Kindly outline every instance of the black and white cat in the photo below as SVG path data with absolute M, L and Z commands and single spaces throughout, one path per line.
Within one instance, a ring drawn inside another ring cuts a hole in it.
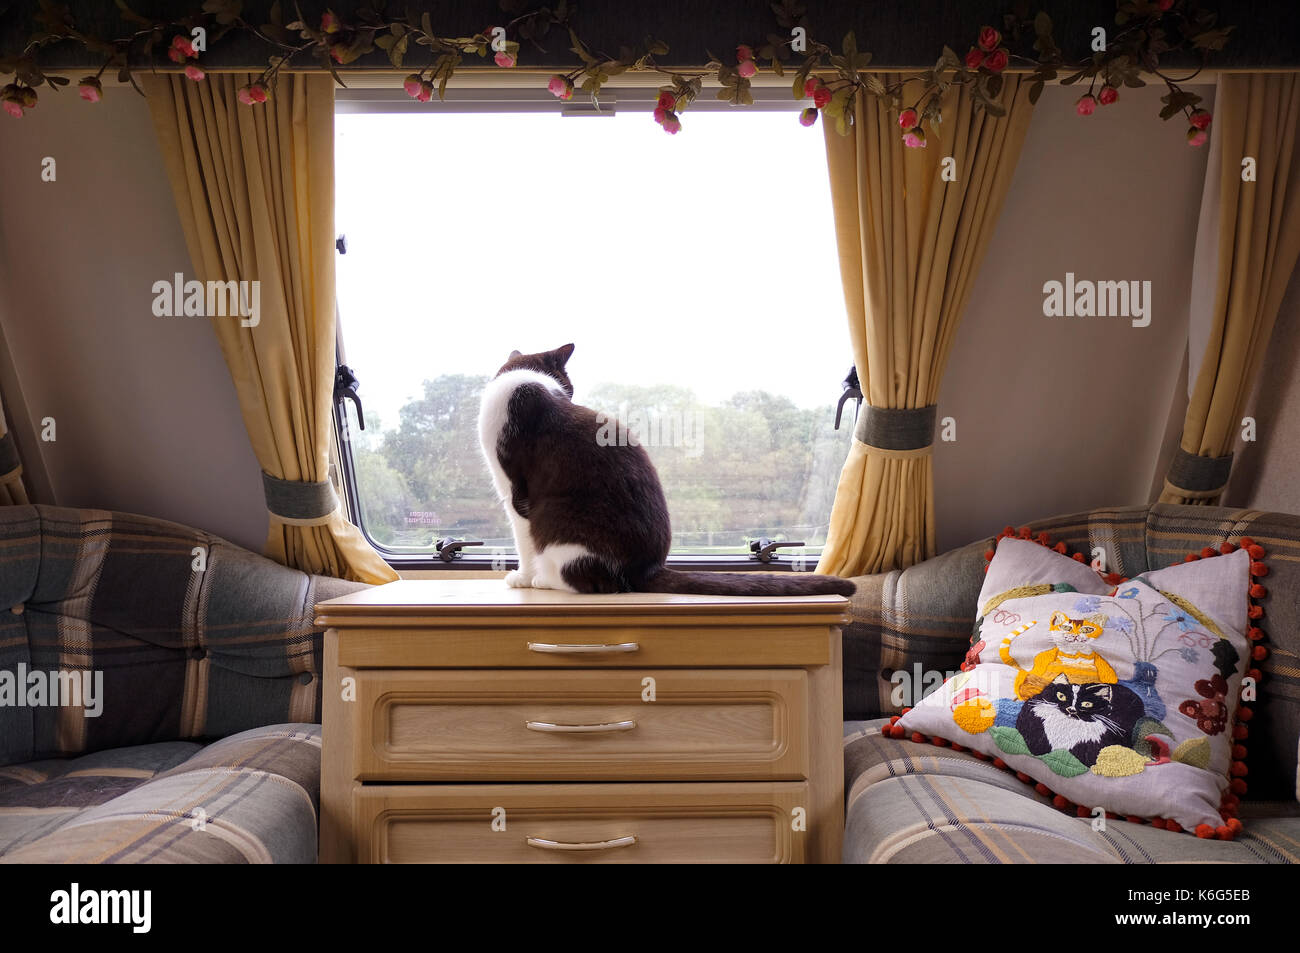
M 658 475 L 645 450 L 629 442 L 598 439 L 603 427 L 595 411 L 572 402 L 573 388 L 565 369 L 575 346 L 568 344 L 551 351 L 525 355 L 515 350 L 483 392 L 479 421 L 480 441 L 496 488 L 511 523 L 521 566 L 505 577 L 509 587 L 556 589 L 579 593 L 664 592 L 728 595 L 772 595 L 851 594 L 856 588 L 851 581 L 829 575 L 754 573 L 682 572 L 665 568 L 671 541 L 669 513 Z
M 1031 754 L 1040 756 L 1055 750 L 1067 750 L 1083 764 L 1090 767 L 1095 763 L 1101 750 L 1111 745 L 1130 746 L 1133 729 L 1146 710 L 1138 694 L 1123 686 L 1111 683 L 1073 684 L 1063 673 L 1025 702 L 1015 723 Z

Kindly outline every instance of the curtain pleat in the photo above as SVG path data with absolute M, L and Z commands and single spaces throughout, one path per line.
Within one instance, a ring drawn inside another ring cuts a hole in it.
M 1160 502 L 1205 505 L 1216 505 L 1229 475 L 1231 451 L 1290 279 L 1300 255 L 1300 157 L 1297 153 L 1297 130 L 1300 125 L 1300 74 L 1224 74 L 1219 77 L 1215 102 L 1214 147 L 1219 154 L 1218 213 L 1214 229 L 1202 229 L 1197 242 L 1215 242 L 1217 278 L 1211 306 L 1193 305 L 1193 320 L 1205 320 L 1205 346 L 1189 399 L 1180 446 L 1182 452 L 1167 475 Z M 1243 159 L 1254 159 L 1256 180 L 1243 180 Z
M 312 483 L 328 481 L 335 338 L 333 84 L 329 75 L 282 74 L 268 103 L 248 107 L 237 102 L 237 89 L 253 77 L 239 74 L 213 74 L 198 84 L 176 75 L 141 76 L 197 279 L 260 282 L 260 313 L 257 325 L 245 327 L 239 316 L 209 316 L 233 380 L 252 447 L 264 473 L 281 480 Z M 290 523 L 273 513 L 265 553 L 283 564 L 311 572 L 375 583 L 393 581 L 397 576 L 338 507 L 328 515 Z
M 854 129 L 843 138 L 828 126 L 825 135 L 841 271 L 855 363 L 867 404 L 872 408 L 913 409 L 934 405 L 955 334 L 1008 191 L 1032 113 L 1027 82 L 1007 75 L 998 99 L 1007 111 L 1001 118 L 976 109 L 967 89 L 952 86 L 943 96 L 943 122 L 924 150 L 904 147 L 893 110 L 872 95 L 858 94 Z M 934 484 L 930 448 L 902 451 L 870 447 L 855 435 L 840 478 L 819 572 L 851 576 L 911 565 L 935 554 Z M 952 182 L 940 176 L 945 156 L 954 159 Z

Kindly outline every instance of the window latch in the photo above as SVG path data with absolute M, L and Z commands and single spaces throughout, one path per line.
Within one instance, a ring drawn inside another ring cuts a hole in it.
M 347 399 L 352 400 L 355 406 L 360 430 L 365 431 L 365 424 L 362 404 L 357 392 L 359 385 L 359 381 L 352 369 L 346 365 L 337 365 L 333 393 L 335 402 L 340 403 Z
M 763 563 L 770 563 L 778 556 L 777 549 L 781 547 L 799 547 L 806 546 L 805 542 L 799 541 L 773 541 L 765 537 L 750 541 L 749 547 L 752 557 Z
M 855 400 L 855 422 L 856 422 L 864 396 L 861 390 L 856 366 L 853 366 L 842 383 L 842 394 L 837 403 L 834 430 L 840 430 L 843 407 L 848 400 Z
M 461 551 L 464 547 L 483 545 L 482 541 L 475 541 L 458 538 L 440 538 L 435 541 L 435 552 L 442 561 L 449 563 L 463 555 Z

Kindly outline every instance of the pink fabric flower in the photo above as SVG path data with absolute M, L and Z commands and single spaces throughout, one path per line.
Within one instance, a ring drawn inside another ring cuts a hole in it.
M 1097 106 L 1097 102 L 1094 96 L 1090 94 L 1085 94 L 1076 101 L 1076 113 L 1081 116 L 1087 116 L 1093 114 Z
M 743 78 L 751 78 L 756 74 L 757 70 L 755 63 L 751 60 L 745 60 L 739 63 L 737 70 L 738 74 Z
M 815 107 L 819 109 L 825 108 L 832 98 L 832 93 L 828 87 L 821 85 L 813 92 L 813 99 Z
M 242 104 L 251 105 L 265 103 L 269 96 L 267 89 L 261 82 L 256 82 L 240 88 L 237 92 L 237 98 Z
M 547 88 L 550 93 L 557 98 L 565 98 L 565 94 L 567 83 L 566 77 L 557 74 L 551 76 L 548 81 Z
M 424 80 L 420 85 L 420 88 L 415 98 L 420 102 L 426 103 L 432 100 L 434 93 L 434 87 L 432 83 Z
M 676 103 L 676 97 L 672 92 L 664 91 L 660 91 L 657 101 L 657 108 L 667 111 L 675 109 Z
M 920 127 L 916 127 L 904 133 L 903 140 L 905 146 L 912 149 L 925 148 L 927 144 L 924 131 Z
M 813 97 L 816 90 L 822 86 L 822 81 L 817 77 L 809 77 L 805 82 L 803 93 L 804 98 Z
M 1115 87 L 1108 85 L 1104 85 L 1099 92 L 1098 99 L 1100 105 L 1110 105 L 1117 101 L 1118 97 L 1118 91 Z
M 340 31 L 340 23 L 336 14 L 331 10 L 326 10 L 321 19 L 321 32 L 328 34 L 332 34 Z
M 515 58 L 505 51 L 495 53 L 494 61 L 498 67 L 505 68 L 510 68 L 515 66 L 516 62 Z
M 901 111 L 898 122 L 901 128 L 907 130 L 916 127 L 919 121 L 918 115 L 915 109 L 908 108 Z
M 196 58 L 198 55 L 191 42 L 188 38 L 182 35 L 178 35 L 174 37 L 171 45 L 171 49 L 176 50 L 185 57 L 190 58 Z
M 12 118 L 23 118 L 23 108 L 19 103 L 11 101 L 5 101 L 3 104 L 4 109 Z
M 657 123 L 662 125 L 670 113 L 666 108 L 659 106 L 654 109 L 653 114 L 654 119 Z
M 1001 34 L 997 30 L 990 26 L 982 26 L 979 32 L 978 41 L 978 45 L 980 49 L 986 52 L 990 52 L 996 49 L 999 45 L 1001 41 Z
M 422 85 L 421 77 L 417 74 L 410 74 L 403 80 L 403 89 L 409 97 L 415 98 L 419 95 Z
M 1162 12 L 1166 12 L 1172 8 L 1174 0 L 1157 0 L 1156 5 L 1157 9 Z
M 753 51 L 750 46 L 742 44 L 737 47 L 736 53 L 737 61 L 741 63 L 753 60 Z
M 818 110 L 812 106 L 801 111 L 800 116 L 800 122 L 804 127 L 812 126 L 817 121 L 818 115 Z
M 78 91 L 80 98 L 88 102 L 97 103 L 101 101 L 102 97 L 102 85 L 100 81 L 94 77 L 86 77 L 79 82 Z
M 1202 109 L 1195 109 L 1190 116 L 1190 122 L 1193 127 L 1199 130 L 1207 130 L 1212 121 L 1212 114 L 1206 110 Z
M 983 65 L 989 70 L 994 73 L 999 73 L 1006 68 L 1009 62 L 1009 55 L 1006 49 L 1000 47 L 989 53 L 985 58 Z
M 662 124 L 663 129 L 668 133 L 675 135 L 681 130 L 681 123 L 676 114 L 670 112 Z
M 185 54 L 181 51 L 175 48 L 169 48 L 167 52 L 167 57 L 173 62 L 177 64 L 183 64 L 186 60 Z
M 186 77 L 195 82 L 202 81 L 206 75 L 204 70 L 195 64 L 188 64 L 185 68 L 184 73 Z
M 1190 147 L 1198 147 L 1204 144 L 1208 138 L 1208 133 L 1195 127 L 1189 127 L 1187 134 L 1187 141 Z
M 967 69 L 973 70 L 979 68 L 984 59 L 984 53 L 973 46 L 966 55 L 964 59 L 964 63 Z

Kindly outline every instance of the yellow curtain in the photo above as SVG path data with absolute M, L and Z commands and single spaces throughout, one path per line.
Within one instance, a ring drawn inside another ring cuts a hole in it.
M 1231 469 L 1230 453 L 1286 289 L 1300 255 L 1300 158 L 1295 145 L 1300 122 L 1300 74 L 1225 74 L 1218 80 L 1212 133 L 1222 157 L 1218 185 L 1217 281 L 1209 321 L 1209 335 L 1186 414 L 1180 448 L 1166 478 L 1160 502 L 1216 505 Z M 1255 181 L 1242 181 L 1244 159 L 1253 159 Z
M 8 429 L 3 404 L 0 402 L 0 505 L 22 505 L 30 502 L 22 477 L 21 463 L 12 434 Z
M 967 89 L 952 86 L 943 97 L 943 122 L 924 150 L 904 147 L 896 116 L 886 104 L 862 92 L 857 98 L 854 129 L 843 138 L 827 125 L 825 135 L 841 271 L 856 366 L 867 404 L 841 474 L 819 572 L 852 576 L 912 565 L 935 553 L 934 493 L 930 442 L 933 438 L 933 410 L 951 344 L 1011 181 L 1032 113 L 1028 83 L 1007 75 L 998 99 L 1007 112 L 1002 118 L 975 109 Z M 929 435 L 918 440 L 864 442 L 863 424 L 873 425 L 871 408 L 918 411 L 914 416 L 875 414 L 880 426 L 867 429 L 887 433 L 901 420 L 903 430 L 929 427 Z M 942 177 L 945 157 L 951 157 L 951 182 Z
M 177 75 L 142 75 L 163 157 L 198 281 L 258 281 L 258 292 L 247 286 L 244 315 L 257 303 L 257 319 L 208 313 L 236 387 L 246 428 L 265 477 L 300 485 L 270 484 L 278 493 L 266 545 L 267 556 L 304 571 L 375 583 L 392 581 L 398 577 L 346 518 L 327 484 L 335 342 L 333 83 L 329 75 L 280 75 L 269 102 L 251 107 L 238 103 L 236 93 L 252 76 L 215 73 L 197 84 Z M 295 515 L 295 491 L 305 498 Z

